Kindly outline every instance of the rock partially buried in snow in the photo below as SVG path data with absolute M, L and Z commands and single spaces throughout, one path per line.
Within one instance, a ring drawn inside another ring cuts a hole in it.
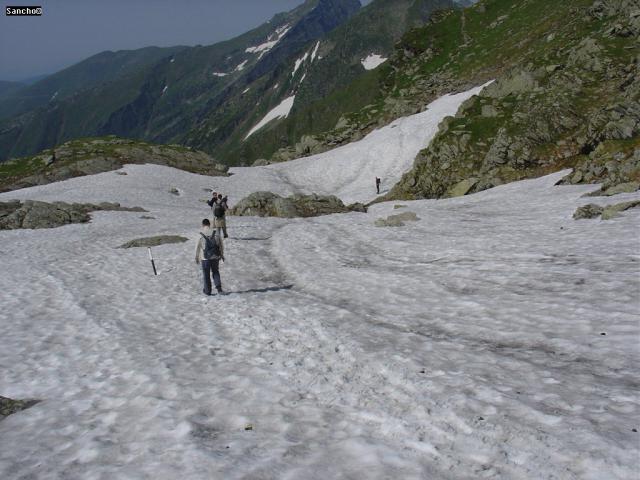
M 635 201 L 629 201 L 603 207 L 595 204 L 589 204 L 578 208 L 572 217 L 575 219 L 589 219 L 601 216 L 602 220 L 609 220 L 620 216 L 620 212 L 640 206 L 640 200 Z
M 41 400 L 16 400 L 6 397 L 0 396 L 0 420 L 1 420 L 10 415 L 19 411 L 29 408 L 38 403 Z
M 473 178 L 469 178 L 471 179 L 466 179 L 459 182 L 450 188 L 447 192 L 446 196 L 451 197 L 458 197 L 466 195 L 477 183 L 479 179 Z
M 183 243 L 189 240 L 185 237 L 179 236 L 164 235 L 162 236 L 158 236 L 141 238 L 132 240 L 121 245 L 117 248 L 152 247 L 167 244 Z
M 622 193 L 632 193 L 638 191 L 640 188 L 640 183 L 636 182 L 627 182 L 612 186 L 608 188 L 601 192 L 597 192 L 591 195 L 596 196 L 611 196 Z
M 89 213 L 93 211 L 114 211 L 147 212 L 142 207 L 122 207 L 117 203 L 83 204 L 60 202 L 49 203 L 45 202 L 27 200 L 23 203 L 18 201 L 0 202 L 0 230 L 27 229 L 54 228 L 68 224 L 89 222 L 91 218 Z
M 590 219 L 595 218 L 601 215 L 604 207 L 594 204 L 588 204 L 578 208 L 573 215 L 573 219 L 577 220 L 582 219 Z
M 640 201 L 629 201 L 612 205 L 605 207 L 603 211 L 601 216 L 602 220 L 608 220 L 614 218 L 619 217 L 621 212 L 629 209 L 639 207 L 640 205 Z
M 418 221 L 419 217 L 413 212 L 402 212 L 404 213 L 389 216 L 385 219 L 383 218 L 377 219 L 374 224 L 379 227 L 395 227 L 404 226 L 406 221 Z
M 362 203 L 357 203 L 347 206 L 338 198 L 334 196 L 324 196 L 315 194 L 307 195 L 293 195 L 285 198 L 270 192 L 255 192 L 241 200 L 228 212 L 232 215 L 243 216 L 257 216 L 264 217 L 268 216 L 288 218 L 301 217 L 309 217 L 354 211 L 366 212 L 366 208 Z

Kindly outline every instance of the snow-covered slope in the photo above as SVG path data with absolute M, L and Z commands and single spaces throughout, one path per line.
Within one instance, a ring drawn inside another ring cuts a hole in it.
M 245 138 L 245 140 L 257 131 L 273 120 L 280 118 L 286 118 L 289 114 L 293 106 L 295 99 L 295 95 L 286 98 L 279 104 L 267 113 L 248 133 Z
M 404 172 L 410 169 L 418 152 L 425 147 L 436 134 L 438 125 L 445 116 L 454 115 L 463 101 L 480 92 L 484 85 L 462 93 L 445 96 L 431 103 L 424 112 L 397 120 L 387 126 L 373 132 L 361 140 L 324 153 L 280 164 L 254 168 L 236 168 L 231 170 L 237 175 L 222 183 L 222 188 L 238 197 L 252 191 L 261 189 L 283 194 L 298 193 L 316 193 L 336 195 L 348 203 L 357 201 L 366 202 L 375 198 L 375 176 L 382 178 L 382 191 L 396 183 Z M 270 179 L 263 189 L 257 186 L 266 179 Z
M 378 54 L 371 54 L 364 58 L 361 62 L 362 66 L 367 70 L 372 70 L 376 68 L 388 59 Z
M 150 220 L 129 212 L 99 212 L 91 223 L 48 230 L 0 231 L 0 327 L 0 396 L 43 399 L 40 404 L 0 421 L 0 478 L 4 478 L 305 479 L 348 478 L 456 479 L 497 478 L 630 479 L 637 472 L 639 399 L 637 394 L 639 261 L 640 212 L 636 209 L 610 221 L 571 219 L 575 207 L 595 200 L 580 197 L 594 186 L 553 186 L 567 172 L 508 185 L 459 199 L 374 205 L 367 214 L 354 213 L 309 219 L 231 218 L 222 275 L 227 297 L 203 297 L 193 251 L 200 220 L 209 214 L 206 187 L 219 189 L 238 197 L 259 189 L 287 192 L 321 187 L 334 188 L 348 201 L 372 198 L 355 172 L 345 175 L 344 185 L 333 179 L 347 156 L 359 164 L 369 182 L 377 173 L 371 156 L 361 161 L 358 156 L 378 149 L 379 164 L 391 173 L 390 156 L 405 161 L 391 146 L 423 141 L 407 137 L 431 128 L 425 115 L 421 130 L 411 117 L 362 141 L 360 149 L 276 166 L 237 170 L 228 178 L 210 178 L 159 166 L 125 166 L 126 176 L 111 172 L 0 195 L 0 200 L 19 198 L 77 201 L 113 200 L 149 209 Z M 116 249 L 127 240 L 163 233 L 189 236 L 191 243 L 154 248 L 160 275 L 154 277 L 144 249 Z M 375 228 L 374 219 L 403 211 L 414 211 L 420 219 L 401 228 Z M 606 204 L 640 197 L 637 193 L 596 200 Z M 329 173 L 309 173 L 316 161 Z M 167 192 L 175 185 L 180 196 Z

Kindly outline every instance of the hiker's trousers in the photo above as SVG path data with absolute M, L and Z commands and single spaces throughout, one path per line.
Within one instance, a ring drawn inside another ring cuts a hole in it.
M 204 286 L 203 293 L 210 295 L 212 291 L 211 277 L 213 277 L 214 284 L 217 290 L 221 290 L 221 280 L 219 272 L 219 259 L 213 259 L 211 260 L 202 260 L 201 265 L 202 265 L 203 277 Z

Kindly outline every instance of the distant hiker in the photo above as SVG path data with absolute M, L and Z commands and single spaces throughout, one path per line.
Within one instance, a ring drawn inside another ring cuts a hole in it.
M 202 220 L 202 227 L 196 249 L 196 254 L 195 259 L 196 263 L 201 265 L 203 274 L 203 281 L 204 285 L 203 292 L 206 295 L 211 295 L 212 291 L 212 286 L 211 277 L 213 277 L 213 281 L 216 289 L 219 294 L 223 293 L 221 284 L 221 280 L 219 270 L 219 260 L 224 261 L 224 250 L 223 243 L 216 231 L 212 229 L 209 219 Z
M 222 230 L 224 238 L 228 238 L 226 223 L 226 212 L 228 209 L 228 205 L 227 203 L 228 197 L 223 195 L 219 192 L 217 201 L 213 206 L 214 222 L 214 226 L 218 231 L 219 236 Z
M 206 203 L 213 209 L 214 204 L 217 202 L 218 196 L 217 192 L 213 191 L 212 194 L 212 198 Z
M 377 194 L 380 194 L 380 187 L 381 179 L 377 177 L 376 178 L 376 184 Z
M 220 200 L 223 194 L 218 194 L 217 192 L 213 192 L 211 199 L 207 203 L 211 208 L 211 212 L 213 215 L 213 226 L 218 229 L 218 235 L 220 235 L 220 230 L 224 230 L 224 235 L 226 239 L 228 237 L 227 232 L 227 226 L 225 221 L 224 223 L 224 217 L 225 211 L 224 206 Z M 222 217 L 222 221 L 217 221 L 215 220 Z

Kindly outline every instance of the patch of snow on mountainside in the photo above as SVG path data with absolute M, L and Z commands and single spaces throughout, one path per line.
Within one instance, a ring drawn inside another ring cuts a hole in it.
M 306 60 L 309 56 L 309 52 L 305 52 L 305 54 L 301 57 L 295 61 L 295 65 L 291 75 L 292 75 L 293 78 L 300 67 Z
M 284 99 L 280 104 L 267 113 L 263 119 L 251 129 L 247 135 L 246 134 L 245 140 L 257 131 L 273 120 L 279 118 L 286 118 L 289 114 L 294 103 L 295 99 L 295 95 L 289 97 Z
M 371 54 L 361 61 L 362 66 L 367 70 L 372 70 L 376 68 L 383 63 L 387 61 L 387 58 L 383 57 L 378 54 Z
M 224 77 L 228 75 L 227 73 L 215 72 L 213 72 L 212 75 L 218 77 Z
M 245 60 L 236 67 L 234 71 L 242 71 L 245 67 L 248 62 L 248 60 Z
M 259 53 L 261 57 L 275 46 L 287 33 L 291 27 L 288 25 L 283 25 L 285 26 L 280 27 L 271 35 L 269 37 L 267 41 L 259 45 L 252 47 L 248 47 L 244 52 L 251 53 Z
M 311 55 L 311 61 L 312 63 L 315 59 L 317 55 L 320 44 L 320 41 L 318 41 L 315 46 Z

